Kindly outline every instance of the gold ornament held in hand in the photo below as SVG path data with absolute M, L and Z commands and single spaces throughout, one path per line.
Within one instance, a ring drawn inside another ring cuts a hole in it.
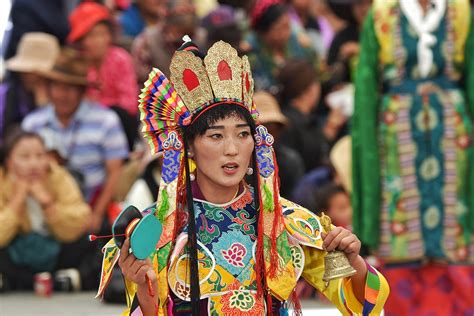
M 323 282 L 328 282 L 332 280 L 351 276 L 355 274 L 356 270 L 351 266 L 348 259 L 345 254 L 341 251 L 336 250 L 334 251 L 328 252 L 324 259 L 325 263 L 325 271 L 323 277 Z M 321 225 L 325 232 L 328 233 L 332 230 L 330 217 L 323 212 L 321 215 L 320 220 Z

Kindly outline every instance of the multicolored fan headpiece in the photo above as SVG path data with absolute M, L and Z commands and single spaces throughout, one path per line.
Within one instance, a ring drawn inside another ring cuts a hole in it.
M 222 104 L 233 104 L 246 108 L 255 120 L 258 116 L 253 99 L 253 81 L 249 62 L 246 56 L 240 58 L 235 49 L 225 42 L 220 41 L 212 45 L 204 59 L 189 38 L 179 51 L 175 52 L 170 65 L 171 81 L 158 69 L 153 69 L 140 95 L 139 106 L 144 133 L 153 153 L 163 152 L 162 175 L 155 214 L 163 225 L 163 231 L 157 249 L 160 260 L 156 262 L 159 282 L 166 284 L 167 263 L 176 235 L 184 221 L 182 215 L 188 219 L 189 228 L 188 233 L 192 232 L 190 219 L 194 218 L 194 212 L 186 196 L 190 191 L 188 167 L 183 129 L 194 122 L 198 117 L 208 110 Z M 279 189 L 278 170 L 272 145 L 273 139 L 264 126 L 258 126 L 255 135 L 256 144 L 255 148 L 257 185 L 254 198 L 258 199 L 259 203 L 257 254 L 257 268 L 265 275 L 275 276 L 279 269 L 279 260 L 277 250 L 277 239 L 283 230 L 281 209 L 279 201 Z M 160 287 L 159 292 L 160 305 L 165 303 L 168 297 L 167 287 Z M 182 213 L 188 203 L 189 214 Z M 267 249 L 270 255 L 263 256 Z

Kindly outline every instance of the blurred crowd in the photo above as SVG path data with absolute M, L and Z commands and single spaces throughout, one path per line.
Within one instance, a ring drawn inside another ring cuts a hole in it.
M 359 39 L 364 21 L 371 7 L 372 0 L 114 0 L 92 1 L 68 0 L 13 0 L 10 17 L 13 27 L 6 36 L 4 55 L 6 71 L 0 86 L 0 143 L 2 148 L 0 174 L 0 290 L 32 288 L 34 273 L 69 271 L 71 288 L 87 290 L 97 288 L 101 243 L 88 243 L 87 234 L 109 234 L 114 218 L 124 206 L 132 204 L 142 209 L 154 203 L 159 187 L 161 159 L 151 155 L 140 134 L 138 103 L 138 95 L 152 68 L 158 68 L 168 75 L 171 58 L 186 34 L 204 51 L 219 39 L 228 42 L 249 57 L 255 82 L 255 101 L 260 114 L 259 119 L 275 138 L 275 147 L 281 178 L 281 195 L 314 211 L 325 211 L 336 225 L 352 228 L 352 209 L 351 205 L 352 179 L 350 121 L 354 111 L 354 78 L 361 46 Z M 299 289 L 302 295 L 314 296 L 303 284 Z

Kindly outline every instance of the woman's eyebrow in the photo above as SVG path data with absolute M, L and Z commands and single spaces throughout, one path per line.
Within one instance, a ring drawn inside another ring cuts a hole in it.
M 221 125 L 212 125 L 214 126 L 209 126 L 208 129 L 225 129 L 225 126 Z M 236 124 L 235 127 L 237 128 L 246 127 L 250 127 L 249 124 Z
M 225 127 L 221 125 L 212 125 L 214 126 L 209 126 L 208 129 L 224 129 Z

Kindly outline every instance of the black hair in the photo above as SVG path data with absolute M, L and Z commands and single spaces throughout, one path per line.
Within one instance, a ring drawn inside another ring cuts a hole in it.
M 253 27 L 255 31 L 260 32 L 265 32 L 269 31 L 273 24 L 283 15 L 288 12 L 288 8 L 285 4 L 277 3 L 269 6 L 254 22 Z
M 279 71 L 277 75 L 277 79 L 279 86 L 279 101 L 283 107 L 288 106 L 293 99 L 298 97 L 303 93 L 314 83 L 319 81 L 318 74 L 315 68 L 309 61 L 302 59 L 289 59 Z
M 186 183 L 186 194 L 188 213 L 188 245 L 190 261 L 190 285 L 191 299 L 192 315 L 200 315 L 200 294 L 198 265 L 197 246 L 197 231 L 195 219 L 195 213 L 192 192 L 188 159 L 188 151 L 189 145 L 196 137 L 204 134 L 209 127 L 219 120 L 231 117 L 243 118 L 249 125 L 253 136 L 256 130 L 256 123 L 248 110 L 239 105 L 230 103 L 223 103 L 207 110 L 199 115 L 191 124 L 184 129 L 184 152 Z M 256 218 L 259 219 L 260 199 L 259 195 L 255 189 L 254 199 L 255 207 L 257 211 Z M 256 190 L 258 187 L 258 179 L 257 172 L 254 172 L 252 184 Z M 254 149 L 252 158 L 252 162 L 255 167 L 256 164 L 256 153 Z
M 184 130 L 185 136 L 190 143 L 194 140 L 196 136 L 203 136 L 207 129 L 219 120 L 231 117 L 237 117 L 242 119 L 248 123 L 251 129 L 252 135 L 255 133 L 256 127 L 255 121 L 248 110 L 242 106 L 230 103 L 225 103 L 216 106 L 206 111 L 196 118 L 196 120 Z
M 331 182 L 315 190 L 315 211 L 319 216 L 323 212 L 327 212 L 330 206 L 330 200 L 336 195 L 340 193 L 347 194 L 347 191 L 341 185 Z
M 13 129 L 5 135 L 5 141 L 3 145 L 0 149 L 0 165 L 4 165 L 7 159 L 8 159 L 16 145 L 23 139 L 34 138 L 40 141 L 44 146 L 44 141 L 37 133 L 25 131 L 18 127 Z

